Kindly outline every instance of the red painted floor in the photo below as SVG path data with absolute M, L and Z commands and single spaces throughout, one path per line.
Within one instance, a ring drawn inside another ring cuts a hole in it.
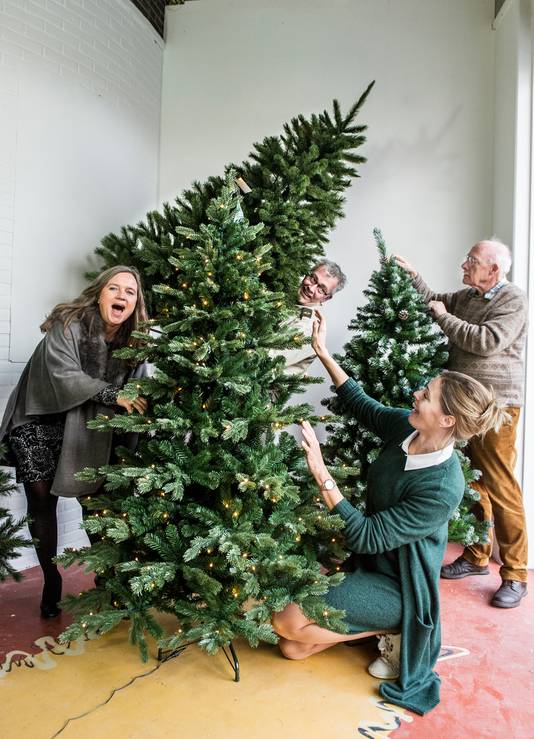
M 501 582 L 496 564 L 492 563 L 490 576 L 473 576 L 455 581 L 441 580 L 442 618 L 442 644 L 468 648 L 470 655 L 438 663 L 436 669 L 442 680 L 441 703 L 425 717 L 416 717 L 411 725 L 403 724 L 393 735 L 395 739 L 534 739 L 534 578 L 531 574 L 531 591 L 516 609 L 501 609 L 489 606 L 489 601 Z M 461 553 L 461 547 L 449 544 L 445 562 L 449 562 Z
M 0 665 L 4 660 L 5 654 L 15 649 L 31 653 L 42 651 L 33 646 L 34 640 L 44 635 L 56 637 L 74 620 L 69 614 L 63 613 L 57 618 L 46 620 L 41 619 L 39 609 L 42 587 L 42 574 L 39 566 L 24 571 L 24 579 L 17 584 L 11 581 L 0 583 Z M 81 567 L 73 567 L 66 570 L 60 569 L 63 579 L 63 595 L 79 592 L 94 586 L 94 576 L 85 574 Z
M 506 610 L 489 607 L 490 597 L 500 584 L 497 565 L 491 564 L 491 576 L 476 576 L 457 581 L 441 581 L 443 645 L 466 648 L 470 654 L 438 663 L 437 669 L 442 679 L 442 703 L 426 717 L 415 716 L 411 724 L 404 724 L 392 733 L 395 739 L 534 739 L 534 579 L 532 586 L 533 592 L 525 598 L 519 608 Z M 72 619 L 66 614 L 50 621 L 42 621 L 38 613 L 42 583 L 39 567 L 25 572 L 24 582 L 18 584 L 10 582 L 0 584 L 0 664 L 7 652 L 16 649 L 28 652 L 39 651 L 32 647 L 34 640 L 45 634 L 57 636 Z M 94 579 L 77 567 L 63 572 L 64 593 L 78 592 L 91 586 Z M 457 545 L 449 545 L 446 561 L 454 559 L 461 551 Z

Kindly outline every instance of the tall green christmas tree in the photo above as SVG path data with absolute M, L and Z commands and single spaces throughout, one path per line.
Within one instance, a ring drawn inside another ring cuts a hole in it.
M 368 302 L 358 309 L 348 328 L 354 335 L 344 347 L 344 355 L 335 355 L 342 368 L 360 383 L 365 392 L 385 405 L 410 408 L 413 402 L 413 392 L 426 384 L 442 370 L 447 360 L 446 337 L 432 318 L 420 294 L 414 289 L 407 273 L 388 257 L 381 232 L 376 228 L 374 232 L 380 257 L 380 268 L 372 273 L 368 287 L 364 292 Z M 340 419 L 326 427 L 330 434 L 325 449 L 325 456 L 335 469 L 344 494 L 356 505 L 364 510 L 367 473 L 370 465 L 378 456 L 381 446 L 380 440 L 345 414 L 337 398 L 333 396 L 324 403 Z M 487 524 L 477 520 L 470 510 L 479 496 L 469 485 L 481 474 L 473 469 L 461 449 L 457 448 L 466 483 L 464 497 L 449 524 L 449 539 L 469 544 L 487 538 Z
M 5 580 L 10 577 L 16 580 L 21 580 L 21 575 L 13 566 L 13 560 L 21 556 L 19 549 L 31 545 L 32 542 L 22 536 L 22 531 L 24 524 L 24 520 L 16 521 L 8 510 L 0 505 L 0 582 Z M 2 468 L 0 468 L 0 497 L 9 495 L 16 487 L 10 475 Z M 0 447 L 0 458 L 2 458 L 4 453 L 4 448 Z
M 277 641 L 270 624 L 270 614 L 296 601 L 311 618 L 332 628 L 342 628 L 339 613 L 328 608 L 320 596 L 333 581 L 320 574 L 316 551 L 319 546 L 325 559 L 343 554 L 337 536 L 343 522 L 325 513 L 307 475 L 302 453 L 291 435 L 279 432 L 284 426 L 310 415 L 309 405 L 286 405 L 290 395 L 301 387 L 302 379 L 284 374 L 284 359 L 271 357 L 270 350 L 289 348 L 304 339 L 287 322 L 292 313 L 284 308 L 283 294 L 269 290 L 260 278 L 270 266 L 270 246 L 260 241 L 261 224 L 252 225 L 243 217 L 231 172 L 224 187 L 207 208 L 206 221 L 197 229 L 179 228 L 179 244 L 168 258 L 172 270 L 170 280 L 153 288 L 159 294 L 161 311 L 153 320 L 158 333 L 138 334 L 142 348 L 121 350 L 124 357 L 150 361 L 158 367 L 154 375 L 127 388 L 132 397 L 140 393 L 151 401 L 148 414 L 99 418 L 91 427 L 139 432 L 141 439 L 135 454 L 121 449 L 119 463 L 81 473 L 84 480 L 105 476 L 105 492 L 87 502 L 94 514 L 84 526 L 102 537 L 93 547 L 64 554 L 60 560 L 67 565 L 78 560 L 102 576 L 104 585 L 69 599 L 68 606 L 77 612 L 76 622 L 64 633 L 63 639 L 77 638 L 87 630 L 102 632 L 114 627 L 126 614 L 131 620 L 131 638 L 146 656 L 146 631 L 160 641 L 164 635 L 150 609 L 176 614 L 179 625 L 167 643 L 171 648 L 197 640 L 210 653 L 239 635 L 255 646 L 260 640 Z
M 329 231 L 343 214 L 344 191 L 349 187 L 352 178 L 358 177 L 357 166 L 367 160 L 356 152 L 364 142 L 365 125 L 356 125 L 355 120 L 372 87 L 372 82 L 345 116 L 341 112 L 338 102 L 334 101 L 332 114 L 326 111 L 308 118 L 300 115 L 284 125 L 282 136 L 269 136 L 254 146 L 249 158 L 240 165 L 228 165 L 226 172 L 234 169 L 251 190 L 242 201 L 244 215 L 253 226 L 263 222 L 264 227 L 257 237 L 258 243 L 270 245 L 270 265 L 261 278 L 270 289 L 283 292 L 293 301 L 301 278 L 309 269 L 311 263 L 323 255 Z M 207 207 L 212 198 L 220 194 L 226 177 L 212 177 L 203 183 L 197 182 L 172 204 L 164 204 L 162 210 L 148 213 L 145 222 L 122 228 L 121 233 L 106 236 L 96 251 L 105 266 L 127 264 L 138 267 L 149 297 L 149 313 L 153 314 L 158 308 L 158 293 L 150 293 L 151 285 L 170 279 L 173 270 L 168 258 L 185 243 L 180 227 L 196 229 L 207 222 Z

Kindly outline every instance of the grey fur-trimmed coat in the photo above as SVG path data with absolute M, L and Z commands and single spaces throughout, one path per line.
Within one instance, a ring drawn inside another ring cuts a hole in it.
M 101 480 L 94 483 L 81 482 L 74 479 L 74 474 L 85 467 L 97 468 L 110 462 L 113 437 L 112 431 L 96 431 L 87 428 L 87 422 L 94 419 L 100 414 L 113 415 L 113 408 L 93 401 L 93 397 L 109 384 L 122 387 L 130 378 L 146 375 L 146 365 L 141 365 L 135 370 L 125 361 L 114 358 L 104 339 L 104 328 L 98 315 L 92 314 L 85 320 L 72 322 L 66 329 L 61 322 L 55 322 L 35 349 L 8 401 L 0 429 L 0 442 L 11 429 L 32 421 L 37 416 L 65 413 L 65 423 L 62 448 L 51 491 L 55 496 L 76 497 L 91 494 L 100 486 Z M 138 435 L 128 434 L 120 438 L 128 447 L 135 448 Z

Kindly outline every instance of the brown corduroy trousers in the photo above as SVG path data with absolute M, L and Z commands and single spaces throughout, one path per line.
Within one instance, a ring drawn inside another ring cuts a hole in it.
M 528 557 L 526 523 L 522 492 L 513 472 L 517 455 L 515 446 L 517 425 L 520 413 L 520 407 L 507 407 L 507 411 L 511 417 L 511 421 L 503 425 L 498 432 L 490 431 L 483 438 L 474 437 L 470 440 L 467 451 L 473 467 L 479 469 L 483 474 L 472 486 L 480 493 L 480 500 L 475 504 L 473 511 L 480 520 L 494 520 L 494 531 L 503 564 L 500 570 L 501 579 L 527 581 L 527 561 Z M 473 564 L 483 566 L 488 563 L 492 547 L 490 530 L 490 541 L 486 544 L 475 544 L 465 548 L 463 557 Z

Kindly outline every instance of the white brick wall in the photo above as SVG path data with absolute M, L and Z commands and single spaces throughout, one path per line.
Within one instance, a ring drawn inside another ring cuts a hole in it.
M 110 111 L 117 111 L 127 127 L 129 120 L 144 120 L 153 140 L 154 158 L 157 162 L 161 100 L 161 75 L 163 43 L 152 27 L 129 0 L 0 0 L 0 99 L 3 105 L 0 120 L 0 413 L 24 366 L 17 362 L 10 362 L 13 252 L 17 227 L 15 216 L 15 200 L 17 181 L 17 157 L 21 154 L 18 140 L 20 95 L 25 76 L 34 74 L 42 79 L 48 78 L 56 87 L 77 85 L 91 98 L 102 99 L 102 122 Z M 58 509 L 60 551 L 67 546 L 86 545 L 86 534 L 79 529 L 80 508 L 76 500 L 60 499 Z M 9 498 L 10 507 L 17 517 L 25 513 L 26 503 L 24 493 L 20 490 Z M 17 568 L 24 569 L 37 563 L 34 551 L 27 550 L 16 563 Z M 106 222 L 98 233 L 102 236 L 110 228 Z M 143 202 L 144 211 L 154 204 Z M 22 258 L 31 260 L 30 255 L 22 254 Z M 154 183 L 154 201 L 157 194 Z
M 89 543 L 85 532 L 80 528 L 81 518 L 81 508 L 76 499 L 59 498 L 57 510 L 58 524 L 58 553 L 69 547 L 81 547 Z M 8 506 L 17 520 L 26 515 L 26 499 L 22 491 L 17 491 L 7 498 Z M 14 561 L 16 568 L 22 570 L 39 564 L 33 547 L 21 550 L 21 557 Z M 24 534 L 27 538 L 31 538 L 28 528 L 24 527 Z
M 148 22 L 128 0 L 29 0 L 0 0 L 0 67 L 12 68 L 21 64 L 34 64 L 52 74 L 67 78 L 115 104 L 137 109 L 135 113 L 159 119 L 160 107 L 160 84 L 162 56 L 162 42 Z

